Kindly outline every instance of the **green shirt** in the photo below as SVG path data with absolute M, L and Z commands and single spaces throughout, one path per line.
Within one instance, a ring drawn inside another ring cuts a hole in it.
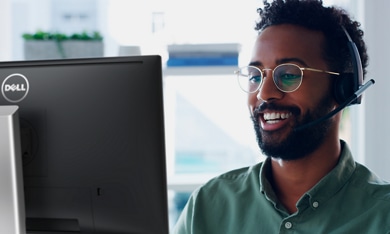
M 174 233 L 183 234 L 189 233 L 194 234 L 252 234 L 297 233 L 301 234 L 336 233 L 348 234 L 363 233 L 373 234 L 390 233 L 390 184 L 383 181 L 365 167 L 354 161 L 347 145 L 343 142 L 343 150 L 337 166 L 312 188 L 304 194 L 296 204 L 298 211 L 293 214 L 289 214 L 277 198 L 266 176 L 270 167 L 270 159 L 251 167 L 235 170 L 219 176 L 211 180 L 192 194 L 175 227 Z

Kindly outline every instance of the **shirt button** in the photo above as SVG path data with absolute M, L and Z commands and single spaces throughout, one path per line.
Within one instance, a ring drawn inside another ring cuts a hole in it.
M 290 222 L 286 222 L 284 226 L 285 226 L 286 229 L 291 229 L 292 227 L 292 223 Z
M 315 202 L 314 201 L 312 205 L 314 208 L 318 208 L 319 204 L 320 203 L 316 201 Z

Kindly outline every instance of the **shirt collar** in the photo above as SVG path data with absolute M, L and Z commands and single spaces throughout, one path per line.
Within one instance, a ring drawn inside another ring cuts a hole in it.
M 343 141 L 341 141 L 342 150 L 339 161 L 335 168 L 331 171 L 324 177 L 310 190 L 306 194 L 310 196 L 311 199 L 314 199 L 320 202 L 323 202 L 329 199 L 338 191 L 345 185 L 352 175 L 356 168 L 356 164 L 353 158 L 350 150 L 347 144 Z
M 343 141 L 341 140 L 342 151 L 340 157 L 339 161 L 335 168 L 331 171 L 325 176 L 311 189 L 300 199 L 307 197 L 311 200 L 315 200 L 319 202 L 323 202 L 331 198 L 346 183 L 354 172 L 356 165 L 348 145 Z M 271 185 L 268 179 L 271 171 L 271 162 L 270 158 L 267 158 L 262 165 L 259 173 L 260 179 L 260 191 L 270 200 L 276 203 L 277 197 L 273 190 Z

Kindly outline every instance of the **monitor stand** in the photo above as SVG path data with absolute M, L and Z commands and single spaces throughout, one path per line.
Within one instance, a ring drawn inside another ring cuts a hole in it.
M 23 187 L 22 164 L 20 133 L 18 107 L 16 106 L 0 106 L 0 233 L 26 234 L 25 219 L 24 192 Z

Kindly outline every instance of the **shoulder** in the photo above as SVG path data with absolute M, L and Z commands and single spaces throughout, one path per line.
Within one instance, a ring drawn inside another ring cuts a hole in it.
M 206 196 L 211 193 L 221 198 L 221 197 L 228 196 L 233 194 L 237 194 L 240 190 L 242 192 L 255 191 L 259 191 L 260 185 L 260 170 L 263 163 L 259 163 L 252 166 L 236 169 L 222 174 L 211 179 L 203 185 L 194 191 L 192 195 L 195 198 Z
M 356 167 L 355 172 L 351 181 L 351 185 L 357 190 L 361 191 L 363 195 L 374 202 L 377 202 L 381 204 L 381 206 L 385 206 L 390 210 L 390 183 L 384 180 L 379 177 L 365 166 L 358 163 L 356 163 Z
M 337 175 L 340 179 L 345 178 L 347 183 L 345 187 L 348 191 L 350 190 L 354 197 L 364 199 L 373 203 L 381 201 L 382 205 L 390 205 L 390 183 L 382 179 L 367 167 L 355 161 L 352 156 L 351 152 L 348 146 L 345 142 L 342 142 L 344 147 L 343 156 L 340 163 L 339 171 L 340 171 Z
M 215 177 L 210 180 L 206 183 L 195 190 L 191 195 L 178 220 L 175 226 L 175 233 L 239 233 L 228 228 L 240 228 L 242 223 L 236 217 L 242 217 L 248 214 L 258 214 L 260 205 L 259 205 L 261 194 L 259 191 L 260 185 L 260 171 L 262 163 L 251 166 L 233 170 Z M 226 228 L 230 229 L 228 232 Z
M 244 207 L 248 207 L 250 204 L 262 202 L 260 188 L 260 171 L 262 163 L 259 164 L 230 171 L 213 178 L 203 185 L 193 191 L 187 203 L 184 213 L 186 217 L 207 217 L 211 219 L 215 216 L 218 216 L 220 211 L 223 210 L 227 212 L 231 211 L 236 213 Z
M 356 167 L 355 171 L 346 187 L 348 188 L 342 192 L 343 199 L 347 205 L 349 212 L 356 215 L 356 220 L 361 220 L 361 225 L 365 224 L 366 228 L 371 228 L 377 230 L 390 230 L 390 184 L 379 177 L 366 167 L 356 162 Z M 367 233 L 379 233 L 376 231 L 364 232 Z M 357 217 L 362 217 L 362 220 Z
M 203 187 L 206 188 L 216 186 L 220 186 L 224 185 L 229 186 L 244 186 L 246 185 L 245 181 L 250 183 L 259 181 L 259 176 L 261 167 L 263 163 L 262 163 L 257 164 L 252 166 L 236 169 L 222 174 L 216 177 L 215 177 L 206 183 Z

